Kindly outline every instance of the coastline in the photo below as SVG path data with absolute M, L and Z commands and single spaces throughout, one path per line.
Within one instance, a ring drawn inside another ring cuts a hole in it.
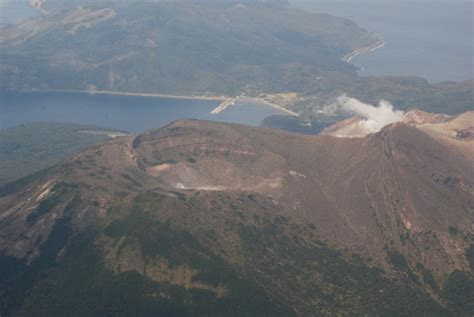
M 63 89 L 44 89 L 40 90 L 18 91 L 21 92 L 27 92 L 46 93 L 50 92 L 55 93 L 74 93 L 94 95 L 128 96 L 173 99 L 192 100 L 200 100 L 217 101 L 221 103 L 211 111 L 211 114 L 217 115 L 238 102 L 245 103 L 252 103 L 258 106 L 267 106 L 275 109 L 292 116 L 299 116 L 299 114 L 283 107 L 260 98 L 255 98 L 238 96 L 234 98 L 227 96 L 192 96 L 178 95 L 164 94 L 142 93 L 123 92 L 103 90 L 85 90 Z
M 271 103 L 263 99 L 258 98 L 240 97 L 236 98 L 229 99 L 223 102 L 217 107 L 211 111 L 211 115 L 212 114 L 216 115 L 224 111 L 231 106 L 235 105 L 240 102 L 241 103 L 253 104 L 270 107 L 282 112 L 288 115 L 297 117 L 301 116 L 295 112 L 273 103 Z
M 386 43 L 380 36 L 376 35 L 374 37 L 376 41 L 374 44 L 366 47 L 359 48 L 345 55 L 341 60 L 348 63 L 352 64 L 352 60 L 356 57 L 364 53 L 366 53 L 374 51 L 383 47 L 387 44 Z
M 196 100 L 224 101 L 232 99 L 230 97 L 222 96 L 191 96 L 179 95 L 163 94 L 143 93 L 123 92 L 103 90 L 85 90 L 63 89 L 45 89 L 43 90 L 31 90 L 26 92 L 40 92 L 71 93 L 79 93 L 93 95 L 105 95 L 128 96 L 138 96 L 142 97 L 163 98 L 173 99 Z

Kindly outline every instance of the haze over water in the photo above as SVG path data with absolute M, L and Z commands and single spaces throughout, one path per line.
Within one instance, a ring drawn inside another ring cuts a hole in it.
M 461 81 L 473 78 L 473 8 L 473 2 L 469 0 L 417 0 L 411 1 L 363 0 L 291 0 L 293 6 L 312 11 L 322 12 L 351 19 L 363 27 L 380 35 L 387 42 L 384 47 L 375 51 L 360 55 L 353 59 L 353 63 L 363 67 L 362 75 L 410 75 L 424 77 L 431 82 L 448 81 Z
M 133 96 L 101 95 L 91 95 L 86 93 L 52 92 L 38 92 L 28 93 L 6 92 L 0 91 L 0 129 L 6 128 L 30 122 L 63 122 L 92 125 L 129 131 L 134 133 L 161 127 L 173 121 L 181 119 L 197 119 L 236 123 L 258 126 L 264 118 L 280 113 L 279 111 L 269 107 L 252 105 L 248 104 L 233 106 L 217 115 L 209 114 L 213 109 L 219 105 L 219 101 L 178 99 L 168 98 Z
M 0 0 L 0 27 L 18 24 L 30 18 L 36 17 L 42 14 L 36 9 L 28 6 L 28 0 Z

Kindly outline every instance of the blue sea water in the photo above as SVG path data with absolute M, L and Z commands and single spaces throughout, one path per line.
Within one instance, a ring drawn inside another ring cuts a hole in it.
M 83 124 L 119 129 L 135 133 L 163 126 L 175 120 L 182 119 L 197 119 L 236 123 L 258 126 L 264 118 L 280 112 L 270 107 L 247 104 L 233 106 L 217 115 L 210 114 L 211 110 L 219 105 L 219 101 L 178 99 L 168 98 L 133 96 L 111 95 L 64 92 L 38 92 L 24 93 L 0 91 L 0 129 L 31 122 L 63 122 Z
M 363 67 L 360 75 L 410 75 L 423 77 L 432 82 L 449 81 L 460 81 L 472 79 L 474 70 L 473 63 L 474 58 L 473 43 L 473 0 L 315 0 L 291 0 L 292 5 L 309 11 L 322 12 L 337 16 L 345 17 L 355 21 L 361 26 L 380 35 L 387 42 L 384 47 L 375 51 L 360 55 L 353 59 L 353 63 Z
M 11 25 L 15 25 L 23 22 L 31 18 L 40 16 L 40 11 L 36 9 L 28 6 L 28 0 L 0 0 L 0 27 Z
M 289 0 L 293 6 L 310 11 L 322 12 L 351 19 L 366 29 L 377 33 L 385 39 L 386 45 L 382 48 L 375 51 L 360 55 L 353 59 L 353 63 L 364 68 L 360 75 L 410 75 L 424 77 L 432 82 L 469 80 L 474 78 L 474 58 L 473 41 L 474 37 L 473 16 L 473 0 L 316 0 Z M 0 0 L 0 26 L 16 24 L 40 15 L 39 11 L 27 5 L 28 0 Z

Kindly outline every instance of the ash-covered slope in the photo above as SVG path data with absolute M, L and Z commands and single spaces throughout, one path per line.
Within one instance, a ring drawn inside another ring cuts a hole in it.
M 236 125 L 196 121 L 178 121 L 164 128 L 133 137 L 125 137 L 90 148 L 48 173 L 3 187 L 0 192 L 0 245 L 2 266 L 0 302 L 2 313 L 62 315 L 74 313 L 91 314 L 242 315 L 372 314 L 377 315 L 471 313 L 473 308 L 472 295 L 473 186 L 474 182 L 473 157 L 415 127 L 400 123 L 387 126 L 378 133 L 355 139 L 300 135 Z

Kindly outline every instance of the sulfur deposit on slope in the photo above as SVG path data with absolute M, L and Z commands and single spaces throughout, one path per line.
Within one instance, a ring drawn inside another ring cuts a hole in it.
M 375 106 L 361 101 L 343 94 L 337 98 L 333 103 L 325 106 L 322 111 L 324 113 L 343 113 L 355 115 L 355 116 L 334 124 L 324 130 L 321 134 L 326 135 L 330 135 L 338 137 L 363 137 L 369 134 L 380 131 L 383 127 L 393 123 L 402 121 L 404 116 L 404 112 L 395 109 L 389 101 L 382 100 Z
M 459 115 L 450 120 L 446 120 L 442 122 L 433 124 L 429 123 L 424 123 L 419 125 L 418 128 L 423 131 L 449 146 L 454 150 L 457 150 L 464 154 L 466 158 L 470 158 L 472 160 L 474 157 L 474 111 L 470 111 Z
M 328 135 L 341 138 L 362 138 L 373 132 L 365 125 L 365 120 L 357 115 L 352 117 L 348 118 L 338 122 L 324 129 L 320 134 L 323 135 Z
M 122 285 L 144 285 L 141 290 L 133 289 L 131 302 L 144 300 L 159 312 L 173 303 L 208 314 L 226 314 L 229 308 L 243 314 L 252 312 L 288 315 L 333 312 L 343 315 L 353 311 L 366 315 L 368 305 L 381 314 L 429 312 L 437 315 L 452 311 L 451 301 L 438 288 L 446 285 L 456 270 L 468 282 L 471 261 L 467 256 L 474 232 L 474 176 L 472 152 L 459 150 L 464 142 L 471 142 L 466 125 L 471 124 L 472 112 L 455 118 L 411 126 L 402 122 L 390 124 L 379 131 L 360 138 L 336 138 L 329 136 L 307 136 L 238 125 L 190 120 L 175 122 L 161 129 L 149 131 L 137 136 L 126 136 L 89 148 L 51 171 L 15 186 L 0 189 L 0 251 L 5 256 L 28 262 L 32 269 L 39 270 L 49 263 L 58 268 L 60 278 L 50 276 L 56 289 L 65 289 L 74 294 L 82 281 L 70 280 L 79 270 L 90 270 L 89 280 L 103 295 L 120 288 L 109 284 L 112 280 Z M 45 285 L 39 283 L 27 302 L 38 311 L 43 305 Z M 48 304 L 64 308 L 64 300 L 75 302 L 74 297 L 49 291 Z M 82 302 L 94 301 L 83 294 Z
M 412 110 L 405 113 L 403 117 L 403 122 L 415 126 L 425 124 L 436 124 L 450 121 L 454 117 L 448 115 L 436 113 L 429 113 L 424 111 L 418 110 Z
M 138 162 L 141 170 L 144 170 L 153 177 L 154 182 L 164 187 L 183 190 L 208 190 L 249 191 L 278 195 L 284 177 L 288 172 L 287 164 L 283 158 L 249 141 L 240 131 L 222 124 L 217 130 L 212 124 L 207 128 L 197 121 L 176 122 L 167 128 L 146 133 L 135 138 L 133 142 L 134 150 L 140 158 Z
M 430 113 L 419 110 L 412 110 L 404 113 L 394 114 L 392 108 L 381 109 L 381 106 L 377 107 L 364 104 L 352 98 L 347 98 L 350 102 L 350 109 L 344 102 L 342 105 L 343 110 L 350 113 L 356 113 L 357 115 L 338 122 L 326 128 L 321 134 L 344 138 L 361 138 L 378 131 L 384 126 L 389 123 L 398 122 L 402 122 L 409 125 L 418 127 L 424 131 L 433 135 L 443 135 L 447 137 L 468 139 L 472 134 L 474 116 L 472 111 L 461 114 L 457 116 L 450 116 L 443 114 L 438 114 Z M 391 118 L 387 122 L 387 116 Z M 375 125 L 371 122 L 376 122 Z

